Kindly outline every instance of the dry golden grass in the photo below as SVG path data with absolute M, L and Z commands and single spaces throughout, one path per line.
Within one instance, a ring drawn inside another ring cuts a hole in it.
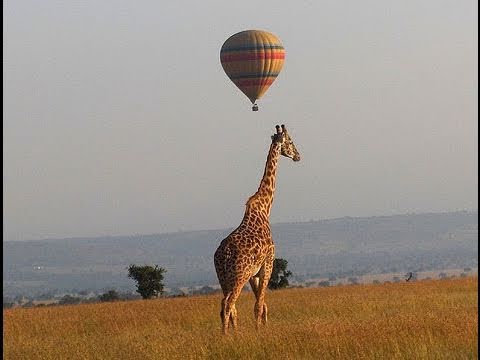
M 318 359 L 477 359 L 478 314 L 477 277 L 464 279 L 423 281 L 408 283 L 348 286 L 312 289 L 291 289 L 267 293 L 269 308 L 269 326 L 256 331 L 254 326 L 252 294 L 242 294 L 237 305 L 239 316 L 239 330 L 235 335 L 221 336 L 219 311 L 220 295 L 55 307 L 4 310 L 4 359 Z

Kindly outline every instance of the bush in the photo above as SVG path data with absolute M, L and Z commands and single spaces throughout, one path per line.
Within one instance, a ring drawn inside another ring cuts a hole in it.
M 156 264 L 154 267 L 146 265 L 142 266 L 138 266 L 133 264 L 128 267 L 128 277 L 133 278 L 137 283 L 137 292 L 141 295 L 143 299 L 149 299 L 163 294 L 164 286 L 162 282 L 163 278 L 163 274 L 167 271 Z
M 268 288 L 274 290 L 278 289 L 285 288 L 289 285 L 288 278 L 293 274 L 287 270 L 288 262 L 287 260 L 280 258 L 274 259 L 272 274 L 268 284 Z

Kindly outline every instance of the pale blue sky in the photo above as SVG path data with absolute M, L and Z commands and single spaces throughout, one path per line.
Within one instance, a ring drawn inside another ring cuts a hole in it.
M 364 216 L 466 209 L 477 209 L 478 22 L 476 1 L 352 1 L 168 1 L 101 1 L 5 0 L 4 5 L 4 104 L 3 119 L 4 240 L 157 233 L 170 231 L 235 227 L 242 219 L 246 199 L 258 188 L 274 124 L 286 123 L 303 158 L 298 164 L 281 158 L 271 219 L 272 223 L 349 216 Z M 247 29 L 263 29 L 275 33 L 282 41 L 288 55 L 282 72 L 259 104 L 260 111 L 253 113 L 248 99 L 228 80 L 219 62 L 219 48 L 231 34 Z

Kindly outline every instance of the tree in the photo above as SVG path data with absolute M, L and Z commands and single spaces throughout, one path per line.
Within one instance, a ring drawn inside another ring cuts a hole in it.
M 109 290 L 108 292 L 103 294 L 99 296 L 99 300 L 102 302 L 110 302 L 115 301 L 120 299 L 119 294 L 114 290 Z
M 160 267 L 157 264 L 153 267 L 148 265 L 140 266 L 135 265 L 131 264 L 128 269 L 128 277 L 134 279 L 137 283 L 137 292 L 141 295 L 143 299 L 149 299 L 163 294 L 163 290 L 164 286 L 162 282 L 164 277 L 163 275 L 166 271 L 165 269 Z
M 288 278 L 292 275 L 291 271 L 287 271 L 288 261 L 281 258 L 274 259 L 272 274 L 268 284 L 268 288 L 273 290 L 278 289 L 285 288 L 289 285 Z

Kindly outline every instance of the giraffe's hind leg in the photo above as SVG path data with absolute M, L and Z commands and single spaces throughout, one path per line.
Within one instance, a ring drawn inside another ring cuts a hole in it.
M 234 330 L 236 329 L 237 325 L 237 311 L 234 303 L 231 308 L 230 315 L 228 319 L 229 323 L 229 324 L 226 325 L 227 328 L 230 324 Z M 227 297 L 225 297 L 222 301 L 221 310 L 220 315 L 222 323 L 222 327 L 225 327 L 225 322 L 227 322 L 226 311 L 226 305 Z
M 221 305 L 221 310 L 220 314 L 222 325 L 222 330 L 224 334 L 226 334 L 229 326 L 230 325 L 232 326 L 233 330 L 236 330 L 237 326 L 237 312 L 236 308 L 234 304 L 229 307 L 228 306 L 230 297 L 232 293 L 228 293 L 222 300 Z
M 220 314 L 223 332 L 226 333 L 226 328 L 228 328 L 228 322 L 226 325 L 227 320 L 226 315 L 226 302 L 228 298 L 228 295 L 225 295 L 221 302 L 221 309 Z
M 228 320 L 232 325 L 233 329 L 236 330 L 237 326 L 237 311 L 235 305 L 235 303 L 239 296 L 246 282 L 246 280 L 243 282 L 239 282 L 235 284 L 233 288 L 224 298 L 222 305 L 224 305 L 223 310 L 223 316 L 222 321 L 224 334 L 226 334 L 228 329 Z
M 228 277 L 224 270 L 224 263 L 221 258 L 217 256 L 218 250 L 215 254 L 214 261 L 218 279 L 224 296 L 221 302 L 220 319 L 221 317 L 222 329 L 225 334 L 228 330 L 229 322 L 234 329 L 237 325 L 236 318 L 236 314 L 237 314 L 235 306 L 231 307 L 230 311 L 227 310 L 228 301 L 231 295 L 230 287 L 228 285 Z
M 227 311 L 226 307 L 228 302 L 228 300 L 231 294 L 223 283 L 221 283 L 221 285 L 223 292 L 224 296 L 221 303 L 221 307 L 220 316 L 222 324 L 222 329 L 228 328 L 230 324 L 234 330 L 237 326 L 237 311 L 234 303 L 232 307 L 231 308 L 230 314 L 227 318 Z
M 257 321 L 257 328 L 262 322 L 265 326 L 267 322 L 268 309 L 265 302 L 265 295 L 267 286 L 270 279 L 273 268 L 274 252 L 273 247 L 263 265 L 259 273 L 258 292 L 254 309 L 255 316 Z

